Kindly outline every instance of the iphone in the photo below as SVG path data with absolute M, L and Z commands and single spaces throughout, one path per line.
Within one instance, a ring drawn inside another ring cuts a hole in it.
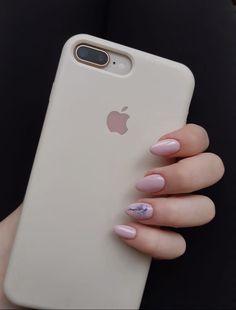
M 185 65 L 92 36 L 81 34 L 69 39 L 64 46 L 53 87 L 37 151 L 23 204 L 23 208 L 8 267 L 4 284 L 4 289 L 8 298 L 17 305 L 33 308 L 58 309 L 138 309 L 141 301 L 150 265 L 151 258 L 127 246 L 112 231 L 114 225 L 131 221 L 123 211 L 127 205 L 136 201 L 141 195 L 134 187 L 136 181 L 142 177 L 145 171 L 156 166 L 166 165 L 168 162 L 149 153 L 149 147 L 163 134 L 179 128 L 185 124 L 194 87 L 194 79 L 192 73 Z

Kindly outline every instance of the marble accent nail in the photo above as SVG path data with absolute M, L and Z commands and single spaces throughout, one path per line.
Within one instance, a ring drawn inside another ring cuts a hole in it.
M 135 218 L 136 219 L 141 219 L 139 220 L 147 219 L 151 218 L 153 214 L 153 208 L 151 204 L 140 202 L 142 203 L 135 203 L 131 204 L 126 208 L 125 212 L 129 215 Z

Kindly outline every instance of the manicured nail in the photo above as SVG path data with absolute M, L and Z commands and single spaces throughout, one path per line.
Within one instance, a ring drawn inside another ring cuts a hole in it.
M 180 144 L 177 140 L 173 139 L 164 139 L 166 140 L 162 140 L 151 146 L 150 151 L 152 153 L 156 155 L 168 155 L 173 154 L 180 150 Z
M 136 183 L 136 188 L 140 191 L 148 193 L 157 192 L 164 188 L 165 184 L 165 180 L 164 179 L 161 175 L 157 174 L 152 174 L 154 175 L 150 175 L 146 176 L 142 179 Z
M 132 203 L 134 204 L 130 204 L 126 209 L 125 212 L 129 215 L 137 219 L 148 219 L 152 217 L 153 213 L 153 208 L 150 204 L 146 203 Z
M 113 230 L 114 230 L 115 233 L 119 236 L 124 238 L 131 239 L 135 238 L 136 234 L 136 229 L 130 226 L 126 225 L 116 225 Z

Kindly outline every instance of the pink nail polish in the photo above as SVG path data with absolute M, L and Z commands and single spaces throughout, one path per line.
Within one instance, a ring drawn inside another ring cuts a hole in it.
M 180 150 L 180 144 L 177 140 L 173 139 L 164 139 L 166 140 L 162 140 L 151 146 L 150 151 L 152 154 L 159 155 L 168 155 L 173 154 Z
M 152 217 L 153 213 L 153 208 L 150 204 L 146 203 L 133 203 L 128 206 L 125 212 L 129 215 L 137 219 L 148 219 Z
M 114 230 L 115 233 L 119 236 L 124 238 L 131 239 L 135 238 L 136 234 L 136 229 L 130 226 L 126 225 L 116 225 L 113 230 Z
M 157 192 L 163 189 L 165 185 L 165 181 L 163 177 L 161 175 L 157 174 L 153 174 L 151 175 L 145 176 L 145 177 L 136 183 L 136 188 L 140 191 L 148 193 L 152 193 Z

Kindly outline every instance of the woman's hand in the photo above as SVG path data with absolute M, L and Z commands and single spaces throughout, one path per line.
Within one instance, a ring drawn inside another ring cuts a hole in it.
M 151 197 L 141 199 L 127 207 L 126 213 L 137 221 L 124 225 L 115 225 L 114 231 L 126 244 L 146 254 L 158 259 L 173 259 L 179 257 L 185 252 L 186 246 L 185 239 L 179 234 L 159 227 L 190 227 L 202 225 L 211 221 L 215 215 L 215 207 L 213 201 L 206 196 L 194 194 L 188 194 L 193 192 L 212 185 L 220 180 L 224 173 L 224 166 L 220 157 L 212 153 L 203 153 L 207 148 L 209 144 L 209 140 L 206 130 L 199 126 L 194 124 L 189 124 L 178 130 L 162 136 L 158 142 L 151 147 L 150 151 L 155 155 L 165 156 L 167 158 L 182 158 L 175 163 L 161 168 L 154 168 L 146 173 L 143 179 L 139 180 L 136 184 L 136 188 Z
M 210 153 L 202 153 L 208 146 L 209 142 L 207 132 L 201 127 L 193 124 L 189 124 L 181 129 L 163 136 L 156 145 L 152 146 L 151 151 L 154 154 L 161 155 L 170 158 L 174 157 L 179 158 L 184 158 L 173 164 L 165 167 L 155 168 L 147 172 L 144 178 L 136 183 L 137 189 L 152 196 L 149 198 L 144 198 L 133 204 L 127 208 L 126 212 L 138 221 L 125 225 L 117 225 L 114 230 L 121 238 L 124 242 L 140 251 L 145 253 L 155 258 L 164 259 L 173 259 L 183 254 L 186 248 L 185 241 L 180 234 L 159 228 L 160 226 L 185 227 L 202 225 L 212 220 L 215 214 L 215 207 L 213 202 L 207 197 L 200 195 L 196 195 L 186 194 L 211 185 L 220 180 L 224 173 L 224 166 L 221 159 L 217 155 Z M 20 215 L 20 207 L 0 223 L 0 309 L 17 308 L 6 299 L 4 295 L 2 286 L 10 251 L 14 237 L 17 223 Z

